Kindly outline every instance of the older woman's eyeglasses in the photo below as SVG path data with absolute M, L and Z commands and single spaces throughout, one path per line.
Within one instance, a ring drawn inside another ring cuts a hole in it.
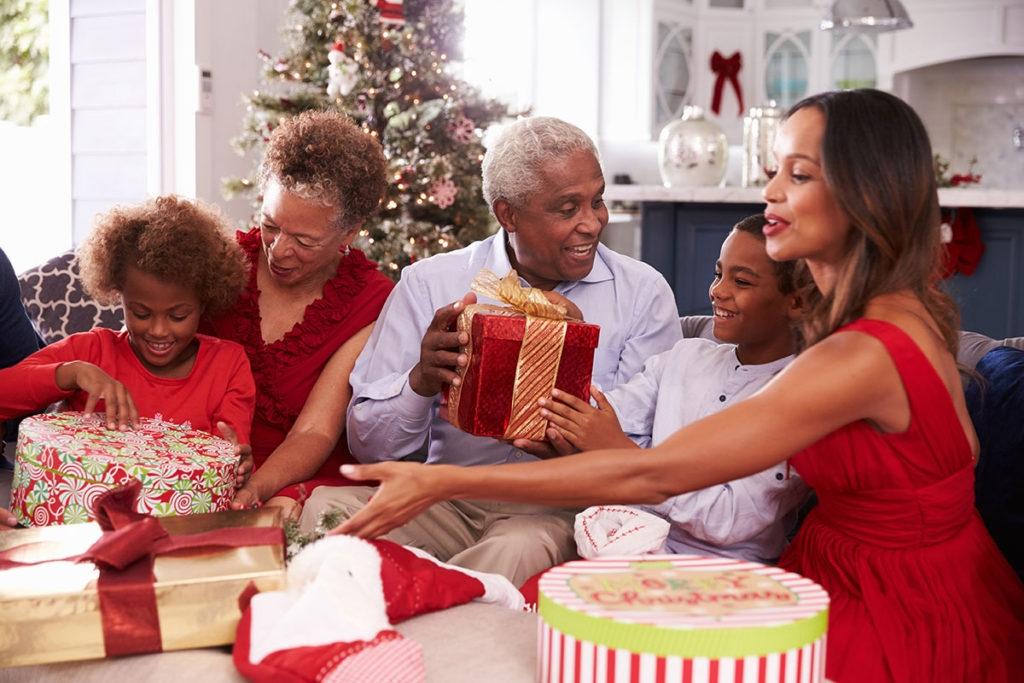
M 326 246 L 330 240 L 318 241 L 313 240 L 306 236 L 296 235 L 283 231 L 280 227 L 263 223 L 260 227 L 261 232 L 271 238 L 271 247 L 279 243 L 284 239 L 290 240 L 297 248 L 307 251 L 316 251 Z

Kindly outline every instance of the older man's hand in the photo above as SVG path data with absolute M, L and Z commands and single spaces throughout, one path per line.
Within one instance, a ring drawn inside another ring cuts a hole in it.
M 468 362 L 468 357 L 460 352 L 460 347 L 469 342 L 468 333 L 449 330 L 449 326 L 466 306 L 476 302 L 476 294 L 468 293 L 460 300 L 437 310 L 422 340 L 420 361 L 410 370 L 409 381 L 410 387 L 419 395 L 427 397 L 436 395 L 448 384 L 459 384 L 461 380 L 455 370 Z

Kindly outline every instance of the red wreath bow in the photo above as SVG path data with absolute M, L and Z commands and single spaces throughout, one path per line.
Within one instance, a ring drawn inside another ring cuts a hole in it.
M 950 226 L 951 240 L 945 245 L 946 249 L 943 278 L 948 278 L 958 273 L 968 276 L 972 275 L 975 271 L 985 250 L 985 245 L 972 210 L 968 208 L 958 208 L 948 212 L 943 212 L 943 222 Z
M 715 84 L 711 109 L 717 116 L 720 112 L 723 90 L 726 82 L 731 83 L 736 94 L 739 104 L 739 115 L 743 114 L 745 110 L 741 85 L 738 78 L 738 74 L 742 66 L 742 58 L 739 52 L 734 53 L 731 57 L 727 58 L 716 50 L 712 55 L 710 65 L 713 72 L 717 76 Z

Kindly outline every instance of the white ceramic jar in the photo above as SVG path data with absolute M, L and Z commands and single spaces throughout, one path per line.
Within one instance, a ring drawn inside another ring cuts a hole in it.
M 659 138 L 659 166 L 664 185 L 670 187 L 717 186 L 722 182 L 726 169 L 728 150 L 727 137 L 718 125 L 704 118 L 704 111 L 698 106 L 686 106 L 681 117 L 668 123 L 663 129 Z

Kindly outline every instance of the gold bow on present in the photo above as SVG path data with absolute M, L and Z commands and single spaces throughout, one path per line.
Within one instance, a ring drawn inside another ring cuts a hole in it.
M 566 335 L 568 313 L 565 307 L 548 300 L 541 289 L 522 287 L 516 270 L 512 270 L 502 279 L 490 270 L 484 269 L 472 280 L 471 287 L 474 292 L 508 304 L 509 308 L 480 304 L 468 305 L 458 317 L 457 328 L 470 334 L 473 316 L 477 313 L 487 313 L 509 315 L 521 314 L 526 316 L 526 327 L 518 360 L 510 414 L 503 438 L 510 439 L 521 438 L 544 440 L 548 421 L 539 415 L 538 400 L 549 395 L 556 382 Z M 454 426 L 459 426 L 458 411 L 463 384 L 450 386 L 448 416 Z M 471 360 L 459 372 L 462 377 L 472 361 L 472 342 L 461 349 Z
M 523 287 L 514 268 L 503 278 L 499 278 L 496 274 L 488 269 L 482 269 L 471 282 L 471 289 L 477 293 L 502 302 L 524 315 L 554 320 L 565 320 L 569 317 L 567 310 L 564 306 L 549 301 L 541 289 L 529 287 Z

